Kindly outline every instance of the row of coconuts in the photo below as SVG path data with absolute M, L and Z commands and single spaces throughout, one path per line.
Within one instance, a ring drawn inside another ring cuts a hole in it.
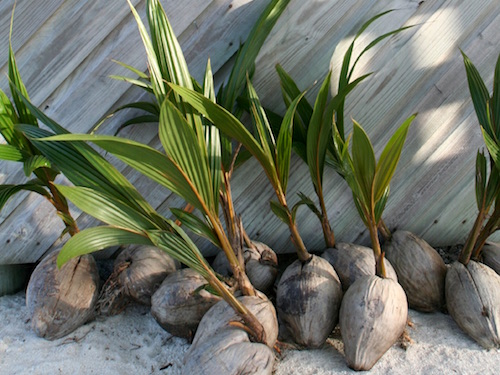
M 408 307 L 423 312 L 448 311 L 463 331 L 487 349 L 500 347 L 500 247 L 492 243 L 486 244 L 482 253 L 482 262 L 472 261 L 465 265 L 457 261 L 447 266 L 436 250 L 412 233 L 397 230 L 385 244 L 387 279 L 375 275 L 375 262 L 371 248 L 342 242 L 305 262 L 295 261 L 281 276 L 276 302 L 282 336 L 305 348 L 319 348 L 339 323 L 347 364 L 355 370 L 369 370 L 402 334 L 407 323 Z M 261 322 L 266 333 L 266 345 L 251 342 L 247 333 L 233 325 L 239 320 L 233 309 L 218 297 L 206 290 L 206 280 L 191 269 L 183 268 L 167 254 L 151 246 L 135 246 L 123 250 L 115 260 L 113 272 L 101 289 L 96 263 L 91 255 L 79 256 L 57 270 L 55 252 L 46 257 L 33 272 L 27 290 L 27 302 L 34 332 L 41 337 L 51 340 L 65 336 L 98 314 L 117 314 L 131 301 L 151 305 L 151 313 L 161 327 L 173 335 L 193 340 L 185 362 L 184 373 L 197 372 L 203 367 L 205 373 L 233 373 L 238 368 L 254 369 L 250 373 L 271 373 L 274 355 L 272 350 L 279 332 L 274 306 L 264 294 L 271 295 L 277 272 L 277 257 L 268 246 L 255 241 L 253 248 L 246 247 L 246 265 L 251 282 L 264 293 L 256 297 L 238 297 Z M 225 263 L 217 256 L 213 267 L 224 274 Z

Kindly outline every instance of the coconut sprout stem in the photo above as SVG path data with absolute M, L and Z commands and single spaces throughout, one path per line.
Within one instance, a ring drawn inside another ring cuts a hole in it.
M 486 217 L 487 210 L 483 205 L 478 214 L 474 223 L 473 227 L 461 252 L 459 256 L 458 261 L 464 265 L 468 264 L 471 258 L 474 247 L 477 241 L 480 234 L 483 223 Z
M 392 235 L 391 231 L 389 229 L 383 220 L 384 219 L 380 219 L 380 221 L 378 225 L 378 228 L 385 241 L 389 241 L 391 239 Z
M 472 259 L 479 259 L 481 254 L 482 249 L 486 242 L 489 236 L 495 232 L 499 228 L 500 224 L 500 209 L 495 208 L 491 216 L 488 220 L 486 224 L 482 229 L 475 243 L 474 249 L 472 255 Z
M 66 227 L 67 232 L 72 236 L 79 232 L 79 229 L 77 224 L 70 212 L 66 199 L 62 196 L 54 185 L 52 181 L 48 181 L 47 185 L 50 191 L 52 196 L 49 200 L 59 214 L 64 223 Z
M 370 213 L 365 212 L 366 224 L 369 231 L 376 263 L 376 275 L 383 278 L 386 278 L 386 272 L 384 260 L 384 254 L 381 250 L 381 248 L 378 236 L 378 226 L 375 220 L 374 204 L 371 204 L 372 208 Z
M 327 211 L 322 192 L 318 194 L 321 210 L 321 222 L 325 243 L 327 248 L 333 248 L 335 245 L 335 237 L 333 229 L 331 227 L 328 217 Z
M 239 301 L 225 286 L 213 273 L 210 273 L 210 278 L 209 282 L 219 293 L 224 299 L 236 312 L 241 318 L 245 324 L 248 329 L 244 330 L 251 335 L 253 340 L 260 343 L 266 343 L 266 335 L 264 329 L 262 325 L 257 319 L 254 314 L 251 313 L 244 304 Z

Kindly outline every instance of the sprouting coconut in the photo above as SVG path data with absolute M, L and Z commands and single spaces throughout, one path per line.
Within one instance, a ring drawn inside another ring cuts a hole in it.
M 59 269 L 56 263 L 58 252 L 54 251 L 42 260 L 31 275 L 26 294 L 26 303 L 31 319 L 31 327 L 37 335 L 49 340 L 53 340 L 65 336 L 93 318 L 95 305 L 99 290 L 99 279 L 97 267 L 94 259 L 91 255 L 86 255 L 75 258 L 65 264 Z
M 250 81 L 247 82 L 250 106 L 254 122 L 260 136 L 256 139 L 240 121 L 216 104 L 195 92 L 176 85 L 171 85 L 172 89 L 197 110 L 205 116 L 227 135 L 242 143 L 245 148 L 253 154 L 265 170 L 275 192 L 279 202 L 271 202 L 271 207 L 274 213 L 284 222 L 288 225 L 299 259 L 300 267 L 294 268 L 299 271 L 302 267 L 306 267 L 309 272 L 299 273 L 287 279 L 295 279 L 294 285 L 299 289 L 290 292 L 291 285 L 287 286 L 288 292 L 303 299 L 295 302 L 304 306 L 309 305 L 308 299 L 320 301 L 330 301 L 334 299 L 337 303 L 326 303 L 320 306 L 323 311 L 315 311 L 308 308 L 303 311 L 309 315 L 303 317 L 303 321 L 326 321 L 317 325 L 327 328 L 316 341 L 325 341 L 336 323 L 337 311 L 325 311 L 325 306 L 333 308 L 338 305 L 341 298 L 341 289 L 338 277 L 324 277 L 322 281 L 333 285 L 327 287 L 316 280 L 311 282 L 311 272 L 322 272 L 316 276 L 322 279 L 325 268 L 329 269 L 328 274 L 336 274 L 332 266 L 324 260 L 316 261 L 313 256 L 307 250 L 299 234 L 295 218 L 298 205 L 292 208 L 287 205 L 286 192 L 291 154 L 293 119 L 297 106 L 302 96 L 297 97 L 290 106 L 282 122 L 279 134 L 276 141 L 269 125 L 266 114 Z M 296 309 L 286 310 L 291 304 L 280 302 L 280 296 L 285 296 L 280 291 L 286 280 L 282 278 L 278 284 L 278 296 L 277 300 L 278 312 L 281 321 L 286 322 L 285 314 L 296 314 Z M 286 327 L 297 342 L 304 342 L 301 336 L 305 332 L 296 332 L 293 327 Z M 338 295 L 332 296 L 332 291 L 338 291 Z M 311 263 L 314 267 L 307 267 L 307 263 Z M 319 267 L 315 266 L 320 263 L 324 263 Z M 313 285 L 320 286 L 313 289 Z
M 280 315 L 280 321 L 292 335 L 295 342 L 306 347 L 315 348 L 322 346 L 326 339 L 325 335 L 329 335 L 338 321 L 338 315 L 342 293 L 340 280 L 332 266 L 323 258 L 316 256 L 312 256 L 309 261 L 304 262 L 297 260 L 287 267 L 282 276 L 278 285 L 277 296 L 277 308 Z M 328 315 L 329 319 L 319 319 L 324 315 Z
M 225 301 L 221 301 L 212 307 L 205 315 L 200 323 L 191 347 L 185 356 L 183 374 L 214 374 L 227 375 L 244 373 L 251 374 L 271 374 L 273 369 L 274 355 L 272 349 L 278 334 L 278 327 L 275 310 L 271 302 L 264 295 L 260 294 L 252 297 L 246 296 L 238 298 L 257 318 L 262 324 L 264 328 L 266 339 L 264 343 L 253 342 L 246 331 L 242 328 L 240 319 Z
M 487 159 L 483 153 L 478 151 L 476 161 L 476 200 L 478 208 L 478 213 L 476 219 L 457 261 L 451 265 L 446 277 L 446 300 L 449 313 L 461 329 L 485 348 L 500 348 L 500 276 L 493 270 L 487 266 L 476 262 L 482 257 L 485 243 L 489 235 L 493 233 L 500 228 L 500 204 L 498 200 L 500 189 L 500 161 L 498 151 L 500 145 L 496 136 L 500 129 L 500 109 L 497 105 L 500 92 L 500 54 L 497 61 L 493 87 L 493 93 L 491 97 L 479 73 L 469 58 L 462 51 L 471 96 L 490 156 L 489 175 L 487 171 Z M 486 258 L 490 254 L 486 250 Z
M 322 254 L 321 257 L 327 260 L 335 269 L 340 279 L 344 292 L 361 276 L 375 275 L 376 263 L 374 258 L 372 249 L 364 246 L 348 243 L 337 243 L 335 247 L 326 249 Z M 385 262 L 387 277 L 396 281 L 398 281 L 396 273 L 390 262 L 386 260 Z
M 356 370 L 370 370 L 378 360 L 396 341 L 402 334 L 406 325 L 408 310 L 408 304 L 404 290 L 397 281 L 387 278 L 384 254 L 381 250 L 378 235 L 378 229 L 384 207 L 388 197 L 389 183 L 395 171 L 410 125 L 416 115 L 412 115 L 404 122 L 390 139 L 383 151 L 378 162 L 376 161 L 373 147 L 366 133 L 357 122 L 353 121 L 352 148 L 352 157 L 348 154 L 347 145 L 336 133 L 335 140 L 335 152 L 343 163 L 350 166 L 351 178 L 346 179 L 351 189 L 359 214 L 369 231 L 375 260 L 375 275 L 361 277 L 351 285 L 345 294 L 341 304 L 339 323 L 345 351 L 345 356 L 348 366 Z
M 453 263 L 447 273 L 446 280 L 446 298 L 448 311 L 460 328 L 482 346 L 487 349 L 494 348 L 500 348 L 500 276 L 490 268 L 480 263 L 470 260 L 466 266 L 457 261 Z
M 396 342 L 403 332 L 406 326 L 408 310 L 405 293 L 399 284 L 393 280 L 374 275 L 360 277 L 345 293 L 340 312 L 340 323 L 345 355 L 348 365 L 355 370 L 369 370 L 392 345 Z
M 384 249 L 387 259 L 389 259 L 394 267 L 398 276 L 398 280 L 405 291 L 408 299 L 409 306 L 416 310 L 426 312 L 439 311 L 443 309 L 445 305 L 445 280 L 447 269 L 443 260 L 436 250 L 426 242 L 410 232 L 398 230 L 394 232 L 391 236 L 389 241 L 384 244 Z
M 156 321 L 167 331 L 176 336 L 192 339 L 201 320 L 207 311 L 215 304 L 221 300 L 221 298 L 209 292 L 204 288 L 208 283 L 200 274 L 193 270 L 189 269 L 183 269 L 172 273 L 166 278 L 151 298 L 151 312 Z
M 159 249 L 152 246 L 139 245 L 137 246 L 131 246 L 122 251 L 117 257 L 114 263 L 114 269 L 112 274 L 108 279 L 105 284 L 98 303 L 100 313 L 104 314 L 113 315 L 119 313 L 126 305 L 130 301 L 134 301 L 146 305 L 151 305 L 151 297 L 166 277 L 171 273 L 180 268 L 180 264 L 167 254 Z
M 269 291 L 274 284 L 278 273 L 278 262 L 276 254 L 270 247 L 263 243 L 256 241 L 251 241 L 249 245 L 243 247 L 243 254 L 246 273 L 252 284 L 256 289 L 265 293 Z M 212 263 L 214 270 L 224 276 L 232 276 L 232 271 L 226 256 L 223 252 L 219 252 Z

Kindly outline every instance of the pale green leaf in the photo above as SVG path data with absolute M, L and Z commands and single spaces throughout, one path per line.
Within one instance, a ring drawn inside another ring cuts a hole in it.
M 376 202 L 380 199 L 389 185 L 398 164 L 404 143 L 406 139 L 409 127 L 416 116 L 416 113 L 404 121 L 402 125 L 398 129 L 390 139 L 384 149 L 377 164 L 374 181 L 374 186 L 373 190 L 374 200 Z
M 296 98 L 293 101 L 285 113 L 278 137 L 276 147 L 276 167 L 282 190 L 286 195 L 288 181 L 292 147 L 292 139 L 294 118 L 298 103 L 299 103 L 305 93 Z
M 101 192 L 96 191 L 92 189 L 83 187 L 73 187 L 57 185 L 58 190 L 68 199 L 79 208 L 83 211 L 102 221 L 107 224 L 138 233 L 146 230 L 157 229 L 157 226 L 146 217 L 129 206 L 111 196 Z
M 36 170 L 40 168 L 51 168 L 51 162 L 45 156 L 41 155 L 33 155 L 25 159 L 24 164 L 24 172 L 27 177 L 28 177 Z
M 221 246 L 220 242 L 213 229 L 209 222 L 204 221 L 195 215 L 186 211 L 174 208 L 170 208 L 171 211 L 180 222 L 194 233 L 205 238 L 209 240 L 216 246 L 220 248 Z
M 359 186 L 361 195 L 358 198 L 368 207 L 370 207 L 372 200 L 372 190 L 375 174 L 376 162 L 373 147 L 366 133 L 358 123 L 353 120 L 352 151 L 353 170 L 356 181 Z
M 23 161 L 27 155 L 26 155 L 20 150 L 16 147 L 8 144 L 0 144 L 0 159 L 3 160 L 19 162 Z
M 88 254 L 111 247 L 116 246 L 133 244 L 154 245 L 148 237 L 122 229 L 106 226 L 99 226 L 85 229 L 71 237 L 65 244 L 58 255 L 57 262 L 58 267 L 60 267 L 69 260 L 78 256 Z
M 271 200 L 270 205 L 271 209 L 276 216 L 286 224 L 289 225 L 290 223 L 289 216 L 289 212 L 279 203 L 275 201 Z
M 205 143 L 200 147 L 195 133 L 193 129 L 187 122 L 180 111 L 176 108 L 172 102 L 166 100 L 161 107 L 159 127 L 159 136 L 167 155 L 176 165 L 179 169 L 186 177 L 203 206 L 206 206 L 212 213 L 216 213 L 218 191 L 214 192 L 207 156 L 207 152 Z
M 239 52 L 230 74 L 227 84 L 225 85 L 221 102 L 223 106 L 231 112 L 235 103 L 236 99 L 243 91 L 246 80 L 247 73 L 251 71 L 257 56 L 264 42 L 278 19 L 290 1 L 291 0 L 272 0 L 262 13 L 257 21 L 254 25 L 246 41 Z

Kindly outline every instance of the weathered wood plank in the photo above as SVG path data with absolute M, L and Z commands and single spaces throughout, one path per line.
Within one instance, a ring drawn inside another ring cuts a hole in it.
M 468 93 L 459 46 L 471 57 L 491 87 L 494 64 L 500 50 L 500 5 L 497 0 L 480 0 L 473 2 L 442 0 L 343 1 L 336 2 L 292 0 L 273 32 L 258 59 L 255 86 L 265 105 L 279 110 L 283 107 L 274 65 L 280 62 L 302 88 L 308 88 L 317 80 L 322 80 L 329 67 L 338 70 L 343 51 L 363 22 L 383 10 L 394 8 L 399 10 L 372 25 L 359 40 L 358 51 L 375 36 L 401 26 L 415 23 L 415 27 L 387 40 L 372 50 L 360 62 L 355 74 L 371 71 L 376 72 L 349 96 L 346 109 L 347 116 L 352 116 L 366 128 L 379 151 L 400 122 L 417 110 L 419 115 L 411 130 L 393 185 L 385 217 L 390 226 L 412 230 L 436 245 L 462 242 L 475 214 L 473 184 L 475 152 L 483 144 Z M 85 132 L 102 116 L 122 103 L 140 98 L 142 94 L 123 83 L 109 80 L 108 75 L 125 73 L 109 60 L 117 59 L 146 70 L 146 61 L 135 25 L 126 6 L 74 0 L 57 7 L 21 38 L 16 48 L 21 69 L 34 101 L 46 109 L 47 113 L 75 132 Z M 191 0 L 187 3 L 165 0 L 164 5 L 178 35 L 193 75 L 200 77 L 209 54 L 221 81 L 227 72 L 225 64 L 245 37 L 267 1 L 213 1 Z M 29 195 L 12 202 L 0 215 L 0 244 L 6 245 L 0 255 L 0 264 L 34 261 L 54 242 L 62 227 L 57 218 L 48 218 L 49 207 L 41 200 Z M 287 229 L 270 211 L 268 200 L 274 198 L 268 182 L 257 164 L 251 161 L 236 172 L 233 184 L 236 205 L 251 236 L 268 243 L 280 252 L 293 251 Z M 358 217 L 345 184 L 329 169 L 324 179 L 329 211 L 339 240 L 367 243 L 368 238 Z M 126 168 L 124 172 L 156 207 L 167 213 L 169 205 L 182 206 L 182 201 Z M 323 248 L 319 223 L 305 208 L 298 213 L 299 228 L 309 249 Z M 313 195 L 307 168 L 294 156 L 288 200 L 295 203 L 298 190 Z M 125 129 L 123 135 L 157 146 L 156 126 L 137 127 Z M 4 162 L 1 166 L 0 182 L 15 181 L 23 175 Z M 121 113 L 109 121 L 101 131 L 111 134 L 130 113 Z M 97 224 L 94 220 L 76 212 L 81 227 Z M 34 11 L 26 5 L 20 18 L 29 19 L 24 13 Z M 137 1 L 138 10 L 143 14 L 145 1 Z M 108 22 L 99 30 L 94 30 L 104 18 Z M 317 85 L 309 90 L 309 97 L 314 97 Z M 0 86 L 3 90 L 7 83 L 2 76 Z

